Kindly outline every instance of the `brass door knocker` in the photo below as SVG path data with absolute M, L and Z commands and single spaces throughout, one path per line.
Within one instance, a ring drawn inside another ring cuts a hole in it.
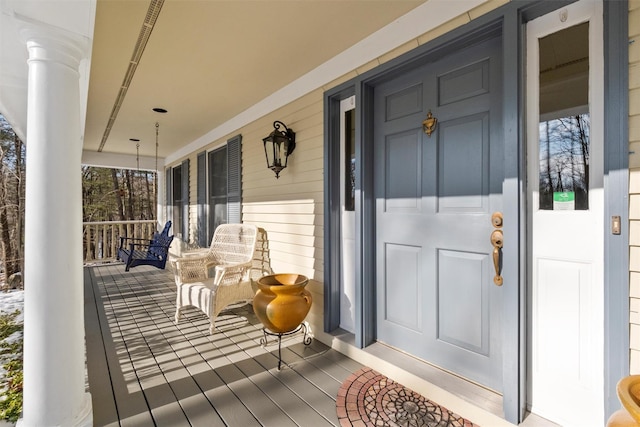
M 427 118 L 423 121 L 423 129 L 426 134 L 430 137 L 434 130 L 435 130 L 437 123 L 438 120 L 432 114 L 430 109 L 428 112 Z

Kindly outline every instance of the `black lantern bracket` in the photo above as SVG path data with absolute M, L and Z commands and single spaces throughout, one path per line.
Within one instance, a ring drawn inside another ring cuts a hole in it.
M 274 129 L 263 141 L 266 159 L 268 168 L 275 172 L 277 178 L 279 178 L 279 174 L 287 165 L 288 158 L 295 148 L 295 133 L 281 121 L 274 121 L 273 125 Z

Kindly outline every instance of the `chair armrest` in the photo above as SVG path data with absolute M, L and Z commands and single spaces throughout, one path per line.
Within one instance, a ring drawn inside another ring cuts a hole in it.
M 174 268 L 177 281 L 184 283 L 199 281 L 208 278 L 208 271 L 211 260 L 208 255 L 194 255 L 190 256 L 177 258 L 170 260 Z
M 201 257 L 208 256 L 209 248 L 199 248 L 201 249 L 197 249 L 190 251 L 182 253 L 178 259 L 186 258 Z
M 228 285 L 235 284 L 241 281 L 248 280 L 249 275 L 252 265 L 252 260 L 244 263 L 220 264 L 215 265 L 215 276 L 214 283 L 217 285 Z
M 129 240 L 133 241 L 146 242 L 152 242 L 152 239 L 141 238 L 123 237 L 122 236 L 120 237 L 121 241 L 125 240 L 129 241 Z
M 146 253 L 147 255 L 151 254 L 158 259 L 164 259 L 166 260 L 168 253 L 169 246 L 152 242 L 150 243 L 129 243 L 130 256 L 133 257 L 135 249 L 138 248 L 138 251 Z
M 163 247 L 160 245 L 154 244 L 151 242 L 147 243 L 129 243 L 129 246 L 132 251 L 135 248 L 140 248 L 147 249 L 153 247 Z
M 225 271 L 230 271 L 241 270 L 251 266 L 252 265 L 252 261 L 247 261 L 249 262 L 239 263 L 211 263 L 210 267 L 211 267 L 215 266 L 216 270 Z
M 157 246 L 159 245 L 154 245 L 153 242 L 149 242 L 147 239 L 146 243 L 138 242 L 133 243 L 129 243 L 129 246 L 141 247 L 142 248 L 147 248 L 150 246 Z
M 209 255 L 193 254 L 189 254 L 189 255 L 176 258 L 172 261 L 177 265 L 181 265 L 186 266 L 192 264 L 201 264 L 206 265 L 210 260 Z
M 148 242 L 145 244 L 151 244 L 152 242 L 152 240 L 148 239 L 138 238 L 126 237 L 120 236 L 120 248 L 124 247 L 125 243 L 125 241 L 146 242 Z

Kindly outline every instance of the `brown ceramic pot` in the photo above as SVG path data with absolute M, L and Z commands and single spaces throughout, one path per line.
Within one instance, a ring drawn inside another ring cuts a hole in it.
M 256 315 L 266 328 L 272 332 L 279 333 L 290 332 L 299 326 L 309 312 L 312 302 L 311 294 L 305 288 L 309 280 L 306 276 L 295 274 L 275 274 L 262 277 L 255 282 L 258 289 L 253 301 L 253 308 Z

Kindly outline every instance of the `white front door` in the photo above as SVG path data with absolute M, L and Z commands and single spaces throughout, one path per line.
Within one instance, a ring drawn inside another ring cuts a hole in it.
M 355 102 L 355 95 L 340 102 L 340 144 L 341 224 L 341 252 L 342 256 L 340 290 L 340 327 L 345 330 L 354 333 L 355 329 L 355 218 Z
M 603 88 L 602 1 L 583 0 L 530 22 L 527 26 L 527 92 L 528 214 L 530 307 L 529 318 L 530 335 L 528 403 L 532 412 L 565 426 L 602 426 L 604 421 L 603 370 L 604 337 L 603 260 L 604 216 L 603 189 Z

